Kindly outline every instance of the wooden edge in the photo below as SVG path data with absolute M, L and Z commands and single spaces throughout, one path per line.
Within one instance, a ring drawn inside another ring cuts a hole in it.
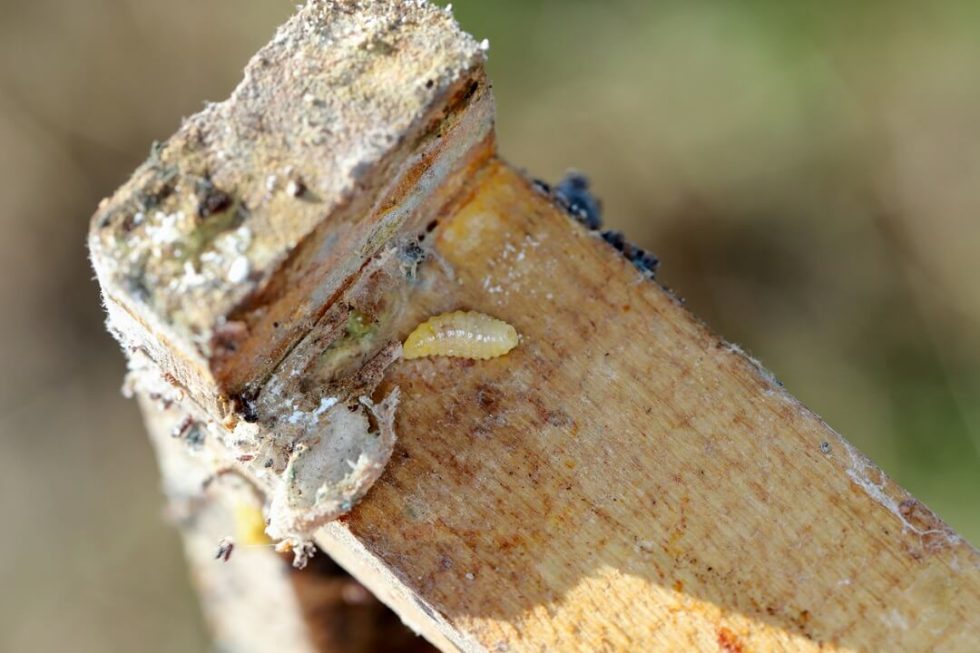
M 292 653 L 373 653 L 395 649 L 409 653 L 428 653 L 435 648 L 400 623 L 399 619 L 356 580 L 323 555 L 302 571 L 292 568 L 291 555 L 275 552 L 274 543 L 265 536 L 262 515 L 263 497 L 249 480 L 215 458 L 201 440 L 203 433 L 179 433 L 184 429 L 199 429 L 196 425 L 187 426 L 187 415 L 174 406 L 165 407 L 143 396 L 140 405 L 161 471 L 162 483 L 168 500 L 166 514 L 180 531 L 195 588 L 217 650 L 250 653 L 285 651 Z
M 482 69 L 485 47 L 461 30 L 448 11 L 423 1 L 351 2 L 344 0 L 309 0 L 247 65 L 244 78 L 231 97 L 186 120 L 172 138 L 153 147 L 150 157 L 112 197 L 103 201 L 91 222 L 88 246 L 110 315 L 110 328 L 128 349 L 141 349 L 211 412 L 233 419 L 244 412 L 241 396 L 257 390 L 279 362 L 339 296 L 369 258 L 396 240 L 412 237 L 431 219 L 425 212 L 441 205 L 434 197 L 452 193 L 472 158 L 492 151 L 493 104 Z
M 386 384 L 403 392 L 397 420 L 399 443 L 386 474 L 348 517 L 319 531 L 316 542 L 444 650 L 846 650 L 973 650 L 980 639 L 980 558 L 978 552 L 791 396 L 757 363 L 710 333 L 659 286 L 646 279 L 609 245 L 577 225 L 506 165 L 495 163 L 475 182 L 470 200 L 438 228 L 435 253 L 451 268 L 427 264 L 406 330 L 418 317 L 457 307 L 479 310 L 511 322 L 521 334 L 521 345 L 505 357 L 485 362 L 445 359 L 400 360 L 388 373 Z
M 434 254 L 419 267 L 408 308 L 390 328 L 404 336 L 426 316 L 460 308 L 484 312 L 513 324 L 522 338 L 516 350 L 490 361 L 441 358 L 396 361 L 376 393 L 402 392 L 396 423 L 399 441 L 384 475 L 349 515 L 318 530 L 315 541 L 440 649 L 469 651 L 846 650 L 889 649 L 971 651 L 980 637 L 980 557 L 974 549 L 791 396 L 757 363 L 715 336 L 596 233 L 583 228 L 508 166 L 495 160 L 474 177 L 461 202 L 434 230 Z M 221 459 L 236 464 L 219 437 L 209 439 Z
M 452 310 L 477 310 L 514 325 L 522 339 L 514 352 L 488 361 L 442 358 L 395 361 L 362 386 L 376 399 L 401 391 L 395 427 L 400 441 L 382 478 L 350 515 L 317 531 L 316 540 L 444 651 L 880 649 L 973 651 L 980 640 L 980 556 L 973 548 L 792 397 L 759 365 L 713 335 L 631 261 L 505 164 L 493 158 L 492 103 L 480 70 L 483 50 L 438 9 L 418 2 L 369 3 L 311 0 L 256 59 L 235 97 L 193 119 L 93 221 L 92 254 L 108 303 L 137 337 L 121 336 L 135 356 L 151 357 L 168 389 L 153 395 L 206 425 L 217 465 L 231 465 L 269 496 L 294 460 L 293 445 L 318 442 L 322 420 L 284 437 L 288 413 L 255 414 L 244 391 L 264 382 L 280 362 L 315 369 L 315 327 L 334 333 L 330 312 L 346 297 L 362 302 L 384 332 L 367 346 L 395 358 L 398 342 L 426 317 Z M 371 261 L 396 253 L 423 226 L 427 247 L 390 294 L 364 277 Z M 342 407 L 361 396 L 317 397 L 320 386 L 300 383 L 301 420 L 320 416 L 317 405 Z M 222 265 L 208 270 L 183 266 L 187 246 L 202 257 L 212 246 Z M 308 117 L 330 118 L 335 109 L 352 120 L 325 130 Z M 306 80 L 315 86 L 305 109 L 296 108 L 294 93 Z M 288 336 L 273 336 L 279 312 L 296 319 Z M 417 81 L 405 94 L 385 95 L 392 82 Z M 430 87 L 425 78 L 426 52 L 440 73 Z M 243 446 L 252 444 L 272 461 L 271 472 Z M 455 96 L 474 111 L 439 110 Z M 202 274 L 207 285 L 197 293 L 183 287 Z M 335 381 L 333 367 L 304 379 Z M 369 423 L 367 398 L 351 405 Z M 444 122 L 460 129 L 439 145 Z M 191 213 L 202 220 L 224 216 L 205 231 Z M 413 187 L 436 168 L 445 175 Z M 326 150 L 342 158 L 321 166 Z M 398 210 L 410 199 L 426 209 Z M 363 153 L 367 166 L 342 157 Z

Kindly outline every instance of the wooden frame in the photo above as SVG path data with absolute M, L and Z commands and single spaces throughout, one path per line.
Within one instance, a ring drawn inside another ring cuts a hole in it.
M 345 402 L 374 426 L 356 439 L 371 465 L 356 469 L 337 504 L 346 515 L 305 532 L 284 531 L 295 547 L 308 535 L 439 648 L 464 651 L 611 650 L 975 650 L 980 639 L 980 555 L 795 399 L 758 364 L 708 331 L 638 264 L 494 154 L 491 98 L 482 70 L 482 49 L 439 9 L 414 1 L 367 4 L 311 1 L 254 60 L 233 99 L 192 119 L 95 215 L 90 242 L 114 330 L 132 354 L 134 391 L 173 420 L 200 423 L 214 465 L 229 465 L 271 499 L 281 492 L 297 445 L 318 440 L 322 422 L 291 431 L 287 406 L 304 405 L 301 417 Z M 398 358 L 398 344 L 425 317 L 460 308 L 482 311 L 515 325 L 522 343 L 508 355 L 488 361 Z M 222 235 L 248 226 L 251 236 L 221 277 L 206 266 L 191 271 L 205 279 L 203 295 L 181 290 L 188 271 L 156 254 L 168 215 L 198 214 L 163 245 L 211 249 Z M 350 340 L 352 315 L 371 322 L 370 339 L 359 336 L 348 366 L 326 375 L 310 361 Z M 391 414 L 398 439 L 394 449 L 370 449 Z M 215 232 L 201 235 L 202 209 L 231 216 Z M 329 130 L 310 123 L 324 101 Z

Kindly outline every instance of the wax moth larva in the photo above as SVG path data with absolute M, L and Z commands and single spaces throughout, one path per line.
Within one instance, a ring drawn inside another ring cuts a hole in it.
M 410 359 L 431 356 L 443 356 L 476 359 L 488 359 L 502 356 L 517 346 L 519 340 L 517 331 L 508 323 L 481 313 L 470 311 L 456 311 L 435 316 L 420 324 L 407 338 L 403 347 L 403 358 Z

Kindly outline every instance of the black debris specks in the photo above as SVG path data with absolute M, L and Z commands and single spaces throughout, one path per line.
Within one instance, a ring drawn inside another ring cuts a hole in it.
M 197 211 L 197 215 L 202 219 L 225 212 L 230 208 L 233 202 L 232 196 L 228 193 L 216 187 L 208 176 L 196 181 L 195 188 L 195 194 L 198 202 Z
M 467 87 L 461 98 L 461 102 L 467 102 L 475 94 L 479 87 L 479 82 L 476 80 L 472 80 Z
M 620 251 L 630 260 L 637 269 L 651 277 L 654 277 L 660 263 L 659 259 L 655 255 L 624 241 L 623 247 Z
M 544 181 L 536 178 L 532 180 L 532 186 L 534 190 L 544 195 L 550 196 L 552 190 L 550 185 Z
M 172 176 L 168 176 L 160 180 L 156 180 L 152 187 L 138 193 L 136 200 L 137 206 L 139 212 L 145 213 L 158 208 L 175 192 L 175 187 Z
M 650 278 L 654 278 L 660 262 L 657 256 L 629 243 L 621 232 L 613 230 L 602 230 L 602 202 L 591 193 L 589 180 L 582 173 L 570 172 L 553 188 L 547 183 L 538 179 L 531 180 L 534 190 L 553 199 L 559 206 L 589 230 L 597 234 L 611 246 L 624 255 L 641 273 Z
M 232 398 L 237 412 L 241 415 L 244 421 L 250 423 L 254 423 L 258 421 L 257 393 L 246 390 Z
M 618 251 L 623 252 L 626 246 L 625 236 L 620 232 L 611 230 L 601 231 L 601 235 L 604 240 L 611 245 Z
M 222 560 L 228 562 L 235 547 L 233 540 L 229 537 L 224 537 L 218 544 L 215 559 Z
M 576 172 L 569 172 L 555 188 L 553 193 L 556 201 L 570 214 L 591 230 L 598 230 L 602 224 L 602 203 L 589 191 L 590 181 L 583 175 Z

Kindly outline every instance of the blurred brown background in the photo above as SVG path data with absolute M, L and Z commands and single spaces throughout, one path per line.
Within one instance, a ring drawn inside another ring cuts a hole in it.
M 508 159 L 553 182 L 570 166 L 588 172 L 605 204 L 607 222 L 663 257 L 662 276 L 714 329 L 760 358 L 799 397 L 974 543 L 980 542 L 980 92 L 980 4 L 973 2 L 715 2 L 468 0 L 454 3 L 463 27 L 490 40 L 501 150 Z M 287 0 L 0 0 L 0 461 L 0 651 L 201 651 L 209 649 L 174 532 L 163 522 L 154 464 L 133 403 L 120 398 L 123 357 L 105 331 L 83 243 L 89 215 L 147 154 L 151 141 L 168 137 L 182 117 L 229 95 L 245 62 L 294 8 Z

